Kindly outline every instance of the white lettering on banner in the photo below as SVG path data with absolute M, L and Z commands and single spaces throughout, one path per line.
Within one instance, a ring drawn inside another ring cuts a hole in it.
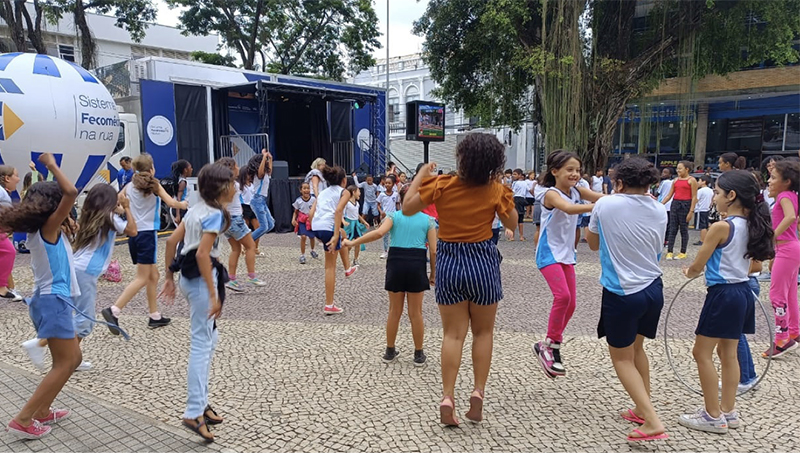
M 148 138 L 155 144 L 159 146 L 164 146 L 170 143 L 173 139 L 174 131 L 172 124 L 167 118 L 161 115 L 156 115 L 149 120 L 147 124 L 146 131 Z
M 89 141 L 114 141 L 120 126 L 119 116 L 114 102 L 90 96 L 84 94 L 74 95 L 76 117 L 75 120 L 75 138 L 80 140 Z

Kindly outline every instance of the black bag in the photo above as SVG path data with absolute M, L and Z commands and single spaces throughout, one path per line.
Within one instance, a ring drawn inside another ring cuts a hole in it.
M 170 176 L 171 177 L 166 177 L 160 180 L 161 185 L 170 196 L 174 198 L 178 191 L 178 182 L 174 178 Z

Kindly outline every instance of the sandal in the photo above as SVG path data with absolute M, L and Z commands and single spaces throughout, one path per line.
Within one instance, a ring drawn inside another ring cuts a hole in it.
M 440 404 L 440 422 L 446 426 L 459 426 L 459 422 L 454 414 L 455 408 L 454 398 L 451 396 L 444 396 Z
M 208 425 L 217 425 L 223 423 L 224 419 L 218 415 L 210 405 L 207 405 L 205 409 L 203 414 L 205 421 Z
M 628 409 L 627 411 L 621 413 L 620 415 L 624 420 L 635 423 L 641 425 L 645 424 L 645 420 L 637 415 L 635 413 L 632 409 Z
M 636 433 L 636 436 L 631 436 L 630 433 L 627 437 L 627 440 L 632 442 L 641 441 L 647 441 L 667 439 L 669 436 L 665 432 L 649 435 L 645 433 L 638 429 L 634 429 L 632 433 Z
M 193 420 L 196 424 L 195 426 L 189 422 L 185 418 L 182 423 L 185 427 L 199 435 L 207 444 L 213 443 L 215 439 L 213 435 L 210 431 L 205 420 L 200 417 Z M 206 425 L 206 431 L 209 435 L 207 436 L 201 432 L 201 428 Z
M 472 393 L 470 400 L 470 407 L 469 411 L 465 414 L 466 418 L 470 420 L 475 422 L 479 422 L 483 420 L 482 414 L 484 391 L 480 389 L 476 388 Z

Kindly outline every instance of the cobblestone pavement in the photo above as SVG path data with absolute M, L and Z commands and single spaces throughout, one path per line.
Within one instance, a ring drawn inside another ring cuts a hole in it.
M 800 385 L 800 353 L 772 363 L 767 377 L 758 388 L 737 401 L 745 426 L 724 436 L 687 431 L 675 422 L 678 415 L 702 405 L 701 398 L 680 385 L 666 359 L 663 336 L 664 317 L 658 339 L 647 344 L 651 360 L 654 403 L 671 436 L 669 440 L 645 445 L 628 445 L 624 435 L 634 427 L 616 414 L 631 405 L 615 376 L 604 341 L 595 338 L 600 305 L 599 266 L 597 256 L 582 243 L 579 248 L 577 313 L 568 327 L 563 355 L 569 376 L 552 381 L 545 378 L 530 348 L 544 334 L 552 296 L 534 264 L 532 243 L 500 242 L 505 299 L 499 308 L 492 371 L 486 391 L 485 421 L 480 424 L 463 423 L 460 429 L 445 429 L 438 424 L 440 322 L 432 292 L 425 297 L 427 367 L 413 368 L 410 328 L 404 319 L 397 341 L 401 360 L 388 366 L 382 362 L 387 297 L 383 289 L 383 261 L 378 259 L 380 244 L 370 244 L 361 257 L 361 269 L 349 280 L 339 273 L 336 301 L 346 309 L 341 316 L 324 317 L 321 312 L 324 298 L 322 262 L 310 259 L 307 265 L 299 265 L 297 240 L 291 235 L 267 235 L 261 245 L 268 257 L 257 259 L 257 271 L 270 285 L 230 296 L 219 324 L 220 342 L 212 365 L 211 402 L 227 421 L 214 430 L 218 440 L 212 447 L 229 451 L 657 451 L 800 451 L 795 413 Z M 0 450 L 119 451 L 123 449 L 165 451 L 202 448 L 198 438 L 179 426 L 185 398 L 185 378 L 189 339 L 186 301 L 160 309 L 174 319 L 172 327 L 147 330 L 144 296 L 139 295 L 120 318 L 133 339 L 126 343 L 101 327 L 83 343 L 84 356 L 96 369 L 74 375 L 57 403 L 75 410 L 75 416 L 56 429 L 51 441 L 0 443 Z M 24 305 L 0 302 L 0 319 L 5 327 L 0 332 L 0 413 L 7 422 L 37 383 L 34 371 L 18 344 L 34 335 Z M 672 310 L 667 328 L 677 369 L 689 383 L 699 387 L 691 354 L 693 332 L 705 291 L 700 280 L 689 283 Z M 122 284 L 100 283 L 97 311 L 110 305 L 134 274 L 124 246 L 116 248 L 125 276 Z M 469 337 L 457 387 L 457 413 L 466 411 L 471 383 Z M 685 280 L 680 269 L 684 262 L 664 262 L 667 307 Z M 18 256 L 14 273 L 20 289 L 27 292 L 32 282 L 27 256 Z M 755 354 L 766 348 L 768 322 L 758 311 L 758 333 L 750 339 Z M 756 369 L 762 374 L 766 361 L 756 357 Z

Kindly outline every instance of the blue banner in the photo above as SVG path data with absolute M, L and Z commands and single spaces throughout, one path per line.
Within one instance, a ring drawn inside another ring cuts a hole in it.
M 172 163 L 177 160 L 177 148 L 175 106 L 174 95 L 174 88 L 173 83 L 148 80 L 141 80 L 142 125 L 143 133 L 144 151 L 150 154 L 153 158 L 156 171 L 156 177 L 162 178 L 170 175 Z

